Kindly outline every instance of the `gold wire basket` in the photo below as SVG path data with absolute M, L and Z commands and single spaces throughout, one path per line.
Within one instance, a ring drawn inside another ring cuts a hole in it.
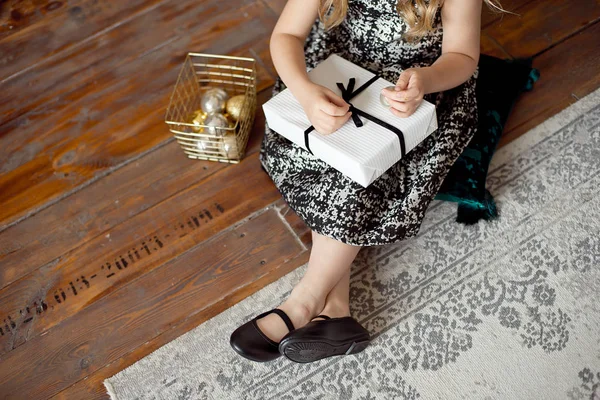
M 232 163 L 238 163 L 243 158 L 254 120 L 257 100 L 255 60 L 251 58 L 195 53 L 188 53 L 172 94 L 165 120 L 180 145 L 189 158 Z M 229 97 L 244 95 L 239 118 L 230 127 L 215 127 L 193 122 L 197 112 L 201 109 L 201 98 L 206 91 L 213 88 L 225 89 Z

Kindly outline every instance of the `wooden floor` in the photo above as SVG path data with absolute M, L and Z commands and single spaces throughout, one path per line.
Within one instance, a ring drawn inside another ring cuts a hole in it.
M 269 55 L 267 40 L 285 0 L 235 0 L 189 0 L 69 1 L 7 0 L 0 5 L 0 399 L 88 399 L 107 398 L 102 381 L 307 261 L 310 232 L 286 206 L 259 164 L 258 152 L 265 120 L 259 107 L 246 158 L 238 165 L 187 160 L 162 121 L 171 91 L 187 50 L 249 56 L 257 59 L 261 103 L 268 99 L 276 74 Z M 540 69 L 541 77 L 534 90 L 521 97 L 508 123 L 501 144 L 509 142 L 600 86 L 600 0 L 504 0 L 502 5 L 518 14 L 499 17 L 486 11 L 483 22 L 482 53 L 504 57 L 535 56 L 534 66 Z

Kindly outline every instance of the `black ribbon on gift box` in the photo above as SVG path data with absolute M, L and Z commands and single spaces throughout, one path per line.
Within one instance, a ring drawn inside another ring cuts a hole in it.
M 358 128 L 362 127 L 363 123 L 359 116 L 359 115 L 372 121 L 386 128 L 396 134 L 399 139 L 401 147 L 401 156 L 405 157 L 405 141 L 403 132 L 398 128 L 385 122 L 370 114 L 353 106 L 350 100 L 359 94 L 377 80 L 379 79 L 379 75 L 375 75 L 371 79 L 356 90 L 354 88 L 356 81 L 355 77 L 350 78 L 346 89 L 341 82 L 335 83 L 342 92 L 342 98 L 350 105 L 349 109 L 352 113 L 352 118 L 355 125 Z M 312 125 L 304 131 L 304 136 L 305 146 L 308 151 L 313 154 L 309 146 L 309 134 L 315 129 Z

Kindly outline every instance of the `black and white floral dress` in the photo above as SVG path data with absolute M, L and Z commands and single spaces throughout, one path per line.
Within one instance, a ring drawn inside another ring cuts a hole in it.
M 438 129 L 370 185 L 366 189 L 266 126 L 260 157 L 263 166 L 288 204 L 313 231 L 348 244 L 365 246 L 387 244 L 417 235 L 427 207 L 434 198 L 444 178 L 475 132 L 477 123 L 477 106 L 475 94 L 477 71 L 463 84 L 451 90 L 426 95 L 425 99 L 435 104 L 438 117 Z M 408 27 L 395 9 L 397 0 L 349 0 L 349 9 L 345 22 L 327 33 L 319 21 L 315 22 L 305 44 L 307 69 L 311 69 L 334 53 L 394 83 L 405 68 L 430 66 L 441 54 L 442 36 L 441 14 L 439 9 L 435 21 L 435 31 L 413 44 L 399 37 Z M 274 96 L 286 87 L 278 78 L 273 91 Z

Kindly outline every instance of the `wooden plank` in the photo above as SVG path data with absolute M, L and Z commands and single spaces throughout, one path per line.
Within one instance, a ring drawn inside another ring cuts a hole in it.
M 533 1 L 539 1 L 537 0 L 501 0 L 500 2 L 503 9 L 507 10 L 509 13 L 499 13 L 494 11 L 484 4 L 482 8 L 482 18 L 481 23 L 482 29 L 489 25 L 496 21 L 501 20 L 512 13 L 519 13 L 519 9 L 526 4 Z
M 8 0 L 0 3 L 0 39 L 20 31 L 24 28 L 35 24 L 45 17 L 50 18 L 60 13 L 64 3 L 59 1 Z
M 31 132 L 36 122 L 48 122 L 46 117 L 58 114 L 62 111 L 79 111 L 84 104 L 73 104 L 65 110 L 60 104 L 48 104 L 50 99 L 66 97 L 69 103 L 74 103 L 92 92 L 92 100 L 102 95 L 104 91 L 111 92 L 112 87 L 143 72 L 150 75 L 155 71 L 158 75 L 158 70 L 149 70 L 143 65 L 151 61 L 142 57 L 141 61 L 135 49 L 141 48 L 143 54 L 154 49 L 166 61 L 172 60 L 168 65 L 174 82 L 186 52 L 191 48 L 205 51 L 208 47 L 215 46 L 226 52 L 230 50 L 241 49 L 254 39 L 263 45 L 259 48 L 262 52 L 267 43 L 261 43 L 269 32 L 269 22 L 274 25 L 274 18 L 261 18 L 265 7 L 252 6 L 232 14 L 222 3 L 215 0 L 223 9 L 214 7 L 196 8 L 198 14 L 209 12 L 218 14 L 209 19 L 203 19 L 204 24 L 191 26 L 197 33 L 198 38 L 197 42 L 187 42 L 164 50 L 165 38 L 157 28 L 158 34 L 153 36 L 146 33 L 148 25 L 160 18 L 171 18 L 167 11 L 185 13 L 185 7 L 179 3 L 181 8 L 174 11 L 172 7 L 160 8 L 146 16 L 135 24 L 125 24 L 117 30 L 111 32 L 112 36 L 102 38 L 100 49 L 93 45 L 55 65 L 56 69 L 39 71 L 41 76 L 30 76 L 25 80 L 8 85 L 7 93 L 13 101 L 12 108 L 17 109 L 16 105 L 27 105 L 28 99 L 34 98 L 38 105 L 46 105 L 43 109 L 36 109 L 22 119 L 8 118 L 0 129 L 4 134 L 11 129 L 20 128 L 20 140 L 15 145 L 13 136 L 2 139 L 2 150 L 8 155 L 12 154 L 23 140 L 23 135 L 27 140 L 35 136 L 38 140 L 49 132 Z M 49 93 L 39 101 L 30 89 L 27 93 L 28 83 L 37 77 L 43 85 L 34 89 Z M 190 25 L 191 21 L 198 24 L 199 14 L 185 15 L 187 19 L 178 19 L 176 25 L 164 27 L 168 31 L 180 25 Z M 100 76 L 86 73 L 82 76 L 69 76 L 76 71 L 80 71 L 88 66 L 96 72 L 100 71 L 105 74 Z M 70 82 L 64 86 L 43 86 L 48 82 L 57 81 L 62 82 Z M 245 35 L 241 35 L 228 24 L 238 25 L 238 28 L 247 30 Z M 119 62 L 123 59 L 135 62 L 132 68 Z M 146 49 L 139 41 L 142 36 L 144 43 L 150 43 Z M 49 122 L 60 123 L 60 115 Z M 13 167 L 20 165 L 13 160 L 9 163 Z M 123 67 L 128 73 L 122 73 L 117 67 Z M 115 54 L 115 47 L 124 52 Z M 109 60 L 98 66 L 99 60 Z M 135 53 L 137 57 L 131 58 L 130 53 Z M 91 57 L 91 65 L 85 61 Z M 95 85 L 88 85 L 92 80 Z M 8 170 L 4 166 L 3 173 Z M 165 109 L 165 103 L 160 108 Z
M 45 1 L 25 2 L 11 1 L 4 5 L 1 19 L 0 54 L 4 54 L 0 59 L 0 82 L 3 82 L 52 56 L 70 48 L 82 41 L 93 39 L 96 34 L 150 9 L 163 0 L 139 0 L 117 1 L 81 0 L 69 1 Z
M 541 53 L 589 25 L 594 23 L 600 19 L 600 0 L 578 0 L 576 7 L 570 2 L 559 0 L 538 0 L 527 3 L 517 10 L 521 16 L 507 15 L 501 20 L 495 22 L 484 29 L 485 33 L 496 40 L 498 44 L 514 57 L 529 57 Z
M 262 276 L 304 251 L 272 209 L 234 229 L 223 233 L 200 245 L 169 263 L 144 275 L 129 285 L 96 302 L 82 312 L 35 339 L 5 355 L 0 366 L 0 383 L 4 396 L 11 398 L 48 398 L 113 361 L 132 352 L 146 342 L 216 302 L 220 302 L 227 294 L 240 290 L 240 282 L 249 282 Z
M 0 291 L 1 321 L 8 321 L 0 329 L 0 354 L 11 351 L 68 319 L 79 314 L 87 307 L 111 292 L 160 266 L 221 231 L 278 200 L 280 195 L 268 176 L 261 170 L 258 154 L 254 153 L 238 165 L 231 165 L 120 224 L 64 255 L 58 260 L 28 275 Z
M 517 101 L 506 125 L 500 145 L 506 144 L 528 131 L 567 107 L 571 104 L 600 87 L 600 39 L 600 23 L 596 23 L 588 28 L 540 55 L 534 59 L 534 66 L 540 70 L 541 76 L 531 92 L 524 93 Z
M 22 116 L 29 121 L 24 126 L 20 116 L 0 127 L 0 131 L 13 133 L 0 139 L 3 151 L 11 156 L 7 162 L 10 166 L 0 178 L 0 220 L 6 225 L 39 210 L 44 203 L 52 202 L 91 179 L 96 179 L 136 156 L 156 146 L 170 136 L 163 121 L 165 109 L 185 53 L 191 49 L 202 49 L 208 52 L 220 51 L 232 54 L 248 54 L 251 47 L 258 54 L 263 54 L 267 45 L 265 38 L 270 32 L 269 21 L 273 19 L 264 9 L 264 5 L 256 4 L 218 16 L 208 26 L 195 21 L 197 25 L 188 27 L 199 35 L 191 41 L 186 37 L 180 38 L 130 63 L 120 66 L 108 74 L 110 78 L 91 90 L 75 91 L 64 98 L 64 102 L 49 104 L 41 114 Z M 258 89 L 272 84 L 272 77 L 267 74 Z M 40 133 L 39 126 L 50 127 Z M 242 29 L 245 34 L 239 35 L 238 29 Z
M 304 222 L 294 211 L 286 202 L 282 197 L 275 205 L 275 208 L 290 227 L 305 247 L 310 248 L 312 243 L 311 231 Z
M 117 226 L 116 230 L 122 232 L 124 227 L 118 225 L 161 202 L 174 193 L 178 193 L 191 184 L 205 196 L 211 191 L 206 189 L 212 181 L 214 188 L 221 186 L 224 190 L 227 186 L 219 181 L 234 173 L 234 179 L 224 179 L 234 187 L 238 184 L 241 189 L 250 182 L 256 185 L 252 188 L 261 193 L 253 196 L 248 190 L 249 197 L 236 204 L 237 213 L 219 221 L 221 225 L 229 223 L 259 209 L 277 198 L 278 194 L 265 174 L 258 167 L 257 162 L 230 166 L 230 173 L 221 175 L 214 180 L 203 181 L 203 178 L 224 168 L 226 164 L 187 160 L 175 142 L 122 169 L 65 200 L 0 234 L 0 249 L 10 253 L 0 259 L 4 267 L 0 270 L 6 282 L 28 275 L 0 292 L 0 303 L 4 305 L 0 321 L 4 320 L 0 333 L 1 353 L 8 351 L 45 329 L 40 322 L 47 316 L 52 326 L 69 313 L 69 308 L 63 308 L 64 315 L 54 313 L 54 307 L 63 295 L 75 299 L 70 282 L 80 286 L 73 311 L 88 305 L 89 298 L 96 299 L 104 294 L 105 285 L 97 286 L 85 296 L 80 296 L 90 281 L 88 275 L 79 275 L 87 268 L 68 263 L 75 261 L 85 263 L 93 258 L 88 253 L 90 249 L 100 250 L 103 255 L 111 249 L 103 247 L 106 235 L 116 236 L 110 227 Z M 259 150 L 264 128 L 264 114 L 258 112 L 247 153 L 247 159 Z M 234 181 L 246 175 L 239 171 L 247 165 L 255 169 L 251 176 L 238 183 Z M 269 99 L 271 89 L 259 93 L 259 104 Z M 69 273 L 61 270 L 61 266 L 71 270 L 71 278 L 64 276 Z M 134 218 L 126 223 L 139 224 L 139 219 Z M 138 237 L 139 228 L 135 224 L 134 237 Z M 155 266 L 158 259 L 146 259 Z M 34 272 L 40 266 L 44 266 L 41 272 Z M 39 226 L 50 227 L 40 232 Z M 69 256 L 63 254 L 72 249 Z M 143 262 L 135 268 L 143 268 Z M 196 234 L 196 241 L 202 238 Z M 202 188 L 197 187 L 202 180 Z M 168 213 L 161 215 L 164 219 Z M 142 248 L 140 254 L 145 255 Z
M 25 113 L 44 114 L 44 107 L 62 97 L 86 94 L 80 89 L 98 90 L 103 84 L 103 80 L 114 79 L 114 70 L 164 46 L 177 38 L 186 35 L 186 27 L 193 28 L 196 35 L 202 37 L 212 30 L 220 29 L 231 13 L 227 4 L 216 0 L 207 0 L 202 2 L 163 0 L 162 4 L 124 22 L 93 40 L 89 40 L 61 53 L 61 57 L 56 57 L 26 73 L 20 75 L 3 84 L 3 89 L 7 99 L 11 100 L 0 104 L 0 120 L 5 123 Z M 168 59 L 182 55 L 177 54 L 163 54 Z M 211 40 L 215 37 L 213 33 L 203 46 L 209 46 Z M 195 51 L 203 50 L 203 47 L 195 47 Z M 36 53 L 33 47 L 30 52 Z M 202 24 L 197 26 L 200 19 Z
M 226 164 L 188 159 L 174 140 L 170 139 L 168 144 L 121 168 L 63 200 L 52 205 L 29 218 L 0 232 L 0 289 L 45 265 L 59 262 L 59 257 L 101 235 L 106 234 L 107 230 L 152 207 L 184 189 L 201 181 L 210 175 L 224 168 Z M 258 94 L 258 107 L 253 128 L 247 148 L 247 156 L 259 150 L 264 131 L 265 121 L 261 105 L 271 97 L 271 87 Z
M 287 1 L 288 0 L 263 0 L 276 15 L 280 15 Z
M 257 64 L 257 89 L 260 91 L 267 89 L 272 90 L 272 87 L 278 75 L 273 64 L 269 47 L 269 37 L 247 49 L 251 57 L 255 59 Z M 274 20 L 273 20 L 273 27 L 275 22 Z
M 232 294 L 227 296 L 213 306 L 193 315 L 181 324 L 164 332 L 159 336 L 144 343 L 131 352 L 87 376 L 52 398 L 54 400 L 84 399 L 89 400 L 108 400 L 109 397 L 103 384 L 104 380 L 135 363 L 135 362 L 175 339 L 184 333 L 192 329 L 242 300 L 300 266 L 308 263 L 309 252 L 305 251 L 295 258 L 287 262 L 277 266 L 259 278 L 249 282 L 247 286 Z
M 481 49 L 481 54 L 484 54 L 500 58 L 502 59 L 511 58 L 510 54 L 509 54 L 492 38 L 488 34 L 482 33 L 480 37 Z

